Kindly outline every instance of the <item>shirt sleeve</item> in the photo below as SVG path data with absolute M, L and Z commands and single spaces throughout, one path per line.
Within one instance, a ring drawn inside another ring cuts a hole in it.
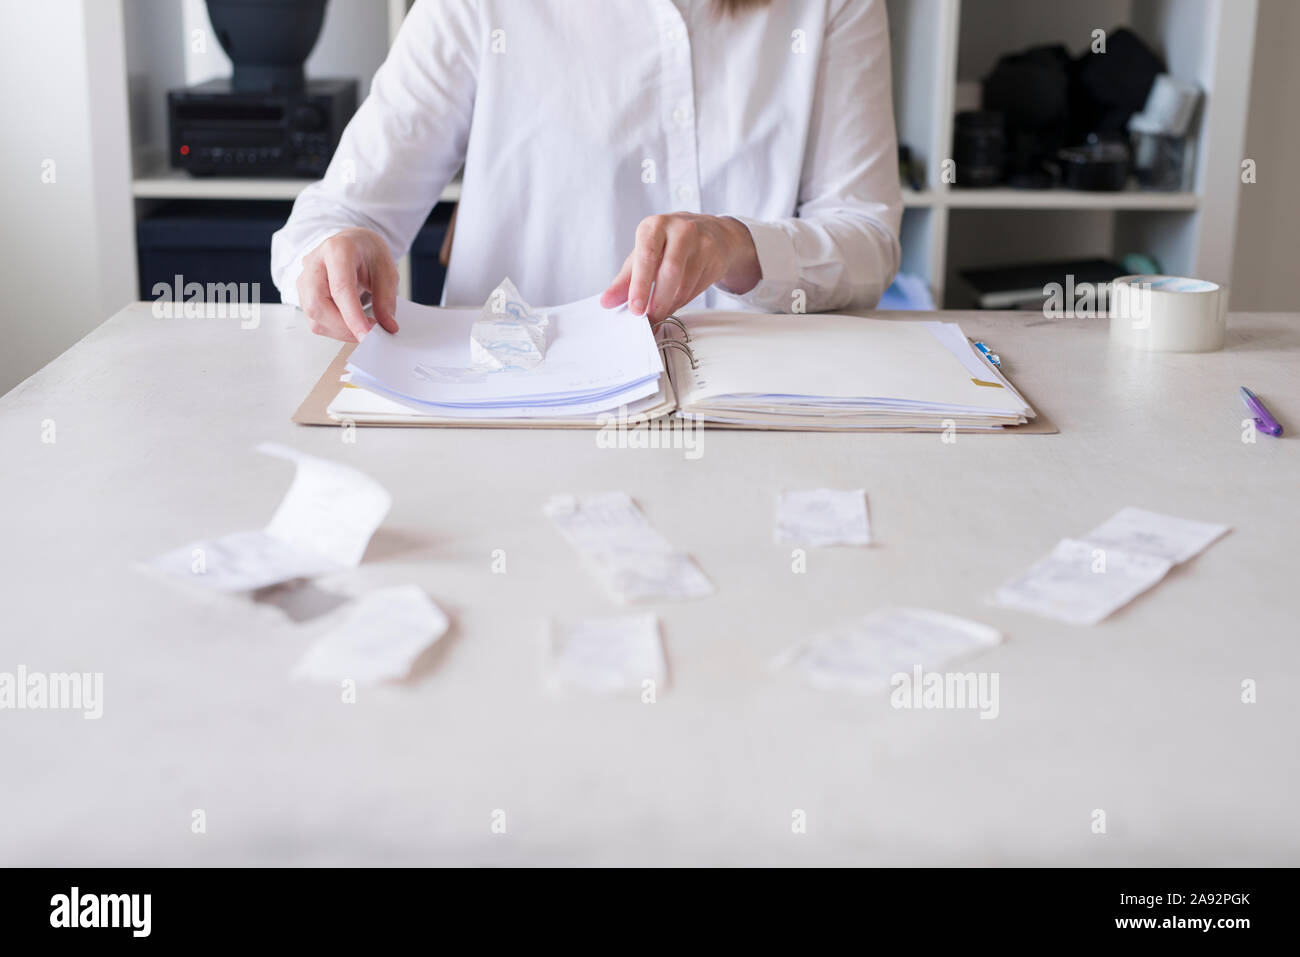
M 846 0 L 829 20 L 824 38 L 795 217 L 768 221 L 735 217 L 747 227 L 754 242 L 763 279 L 739 299 L 770 313 L 874 307 L 897 273 L 900 260 L 899 232 L 902 208 L 892 97 L 888 24 L 884 0 Z
M 419 0 L 407 15 L 388 56 L 373 78 L 370 92 L 346 128 L 323 179 L 300 192 L 287 223 L 272 237 L 271 274 L 284 302 L 298 305 L 297 284 L 304 256 L 329 237 L 348 227 L 365 227 L 381 235 L 396 259 L 405 254 L 441 193 L 463 163 L 468 141 L 482 43 L 486 42 L 472 0 Z

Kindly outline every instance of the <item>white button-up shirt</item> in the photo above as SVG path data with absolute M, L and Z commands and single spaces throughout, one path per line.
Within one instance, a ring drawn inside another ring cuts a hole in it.
M 365 100 L 348 126 L 324 179 L 304 190 L 272 244 L 272 272 L 284 300 L 296 304 L 302 257 L 339 229 L 357 225 L 376 230 L 397 258 L 404 254 L 444 188 L 463 165 L 463 185 L 443 303 L 478 306 L 507 275 L 530 303 L 547 307 L 603 292 L 631 250 L 638 222 L 652 214 L 681 211 L 733 216 L 748 226 L 764 278 L 742 298 L 712 287 L 693 306 L 784 312 L 873 306 L 898 271 L 901 210 L 885 0 L 784 0 L 732 17 L 719 17 L 706 0 L 419 0 L 409 13 Z

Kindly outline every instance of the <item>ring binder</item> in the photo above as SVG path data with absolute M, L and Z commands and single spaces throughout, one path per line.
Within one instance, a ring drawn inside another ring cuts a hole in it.
M 665 324 L 671 322 L 682 331 L 684 342 L 691 342 L 691 337 L 686 326 L 679 318 L 674 315 L 670 315 L 657 322 L 652 322 L 653 332 L 657 335 Z
M 688 357 L 693 370 L 698 369 L 698 364 L 692 348 L 682 341 L 674 338 L 675 339 L 667 339 L 659 343 L 659 349 L 661 352 L 667 347 L 671 346 L 684 352 Z
M 346 345 L 295 415 L 296 422 L 325 425 L 440 426 L 522 428 L 604 428 L 608 413 L 639 394 L 637 412 L 626 414 L 630 424 L 693 416 L 721 428 L 820 432 L 899 431 L 1049 434 L 1057 431 L 995 367 L 985 361 L 955 323 L 912 322 L 837 315 L 765 315 L 756 321 L 754 313 L 715 311 L 676 315 L 653 326 L 647 319 L 611 324 L 596 304 L 568 305 L 565 335 L 554 342 L 550 360 L 589 355 L 590 372 L 575 358 L 573 364 L 592 392 L 548 391 L 552 380 L 568 388 L 570 368 L 557 363 L 532 373 L 540 387 L 536 395 L 518 396 L 501 380 L 440 382 L 424 378 L 403 353 L 401 362 L 389 362 L 389 338 L 366 337 L 359 346 Z M 433 358 L 464 342 L 455 323 L 411 323 L 426 334 L 410 347 Z M 405 302 L 406 316 L 437 316 L 438 310 Z M 679 363 L 669 349 L 680 351 L 691 364 Z M 597 413 L 569 412 L 566 407 L 595 409 Z M 605 359 L 619 371 L 604 372 Z M 596 385 L 611 389 L 594 396 Z

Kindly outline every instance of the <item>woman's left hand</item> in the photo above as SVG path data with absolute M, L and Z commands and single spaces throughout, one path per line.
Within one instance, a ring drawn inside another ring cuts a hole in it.
M 619 273 L 601 297 L 601 305 L 607 309 L 627 302 L 632 313 L 638 315 L 645 313 L 651 321 L 660 321 L 716 283 L 737 296 L 748 292 L 761 280 L 762 274 L 753 240 L 744 224 L 733 218 L 680 212 L 653 216 L 643 219 L 637 228 L 635 246 Z

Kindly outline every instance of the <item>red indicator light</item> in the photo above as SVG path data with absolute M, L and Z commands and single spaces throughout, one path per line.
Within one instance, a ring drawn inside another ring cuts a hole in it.
M 190 149 L 188 145 L 182 145 L 179 151 L 182 156 L 188 156 L 190 152 Z

